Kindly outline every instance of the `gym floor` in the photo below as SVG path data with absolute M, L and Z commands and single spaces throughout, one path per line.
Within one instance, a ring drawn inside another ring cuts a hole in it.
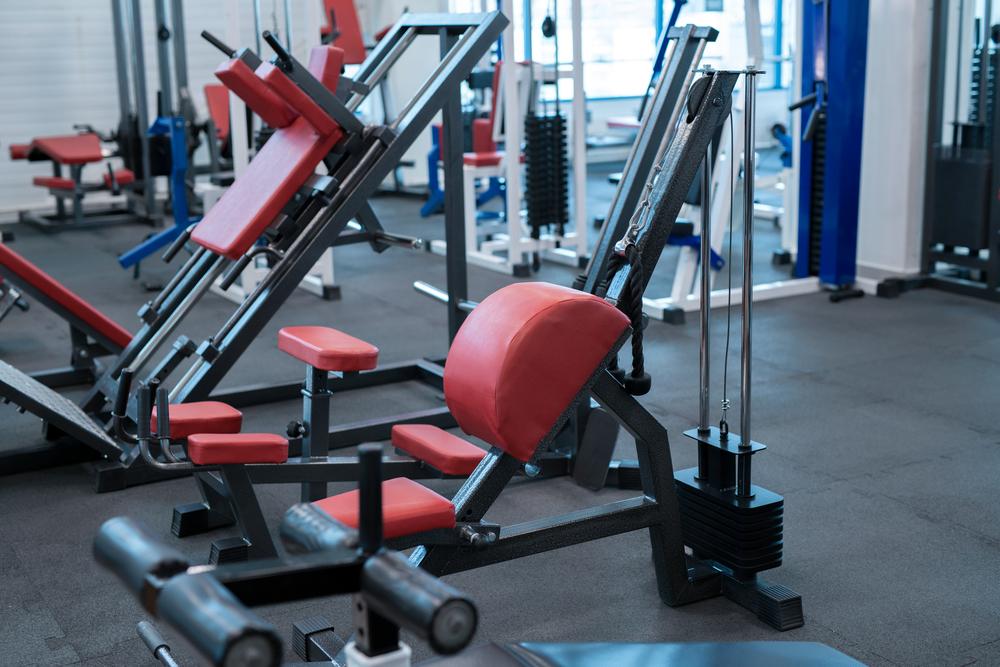
M 761 303 L 754 308 L 754 438 L 770 447 L 756 458 L 755 482 L 785 495 L 785 564 L 765 577 L 802 594 L 806 626 L 780 635 L 723 597 L 672 610 L 658 600 L 645 533 L 610 538 L 446 578 L 476 599 L 482 617 L 478 640 L 681 641 L 778 639 L 823 641 L 871 665 L 1000 665 L 1000 510 L 993 500 L 1000 475 L 1000 427 L 995 420 L 1000 394 L 1000 307 L 927 289 L 891 301 L 868 297 L 835 305 L 819 294 Z M 101 521 L 128 514 L 168 541 L 171 506 L 197 499 L 193 482 L 185 478 L 98 496 L 83 465 L 0 478 L 0 654 L 6 664 L 153 665 L 133 628 L 143 616 L 137 602 L 91 558 L 91 542 Z M 378 257 L 362 246 L 337 250 L 337 270 L 344 298 L 327 304 L 300 290 L 291 298 L 228 377 L 225 385 L 297 378 L 304 372 L 298 362 L 276 351 L 276 330 L 287 324 L 330 324 L 380 346 L 383 364 L 446 352 L 444 310 L 412 291 L 415 278 L 444 285 L 443 259 L 394 249 Z M 142 238 L 143 228 L 127 227 L 45 236 L 17 226 L 16 249 L 130 329 L 136 308 L 150 296 L 115 263 L 114 254 Z M 699 335 L 694 319 L 679 327 L 654 322 L 647 330 L 647 361 L 655 386 L 643 401 L 668 427 L 675 468 L 695 465 L 695 448 L 681 433 L 695 424 Z M 0 326 L 0 357 L 28 371 L 65 364 L 69 342 L 66 325 L 37 304 L 29 313 L 13 312 Z M 626 497 L 629 492 L 607 490 L 594 494 L 563 480 L 512 483 L 487 519 L 515 522 Z M 355 420 L 430 406 L 439 398 L 424 388 L 403 385 L 335 396 L 332 420 Z M 418 219 L 419 201 L 382 198 L 373 203 L 389 230 L 431 237 L 441 234 L 442 218 Z M 295 620 L 324 614 L 342 629 L 350 624 L 346 600 L 320 600 L 260 610 L 283 631 Z M 0 405 L 0 449 L 41 441 L 37 420 Z M 301 411 L 298 401 L 247 409 L 246 429 L 280 432 Z M 227 301 L 210 294 L 184 332 L 196 340 L 211 334 L 231 308 Z M 273 486 L 260 489 L 266 513 L 274 523 L 296 498 L 297 488 Z M 510 279 L 475 267 L 469 269 L 471 298 L 480 299 Z M 712 340 L 715 363 L 714 400 L 721 397 L 725 317 L 717 310 Z M 221 532 L 173 543 L 194 559 L 205 561 L 211 540 L 231 534 Z M 738 314 L 735 319 L 728 391 L 738 405 Z M 765 274 L 774 232 L 761 227 L 758 265 Z M 539 277 L 568 285 L 573 272 L 546 266 Z M 165 278 L 169 271 L 156 261 L 144 268 L 146 280 Z M 195 664 L 192 652 L 178 641 L 174 647 L 181 664 Z M 656 283 L 665 290 L 673 259 L 666 256 Z M 435 489 L 452 493 L 458 482 L 438 482 Z

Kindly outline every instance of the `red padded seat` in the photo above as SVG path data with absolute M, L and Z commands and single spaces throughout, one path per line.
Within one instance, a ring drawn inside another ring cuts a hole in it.
M 429 530 L 455 528 L 454 503 L 416 482 L 402 476 L 382 483 L 383 533 L 389 539 L 418 533 Z M 319 509 L 351 528 L 359 528 L 359 492 L 354 490 L 329 497 L 312 503 Z
M 230 405 L 216 401 L 203 401 L 199 402 L 171 404 L 169 411 L 169 424 L 172 439 L 183 439 L 193 434 L 230 434 L 240 432 L 242 425 L 242 413 Z M 151 423 L 151 429 L 155 434 L 157 427 L 157 413 L 155 405 L 152 410 Z
M 419 460 L 448 475 L 469 476 L 487 454 L 484 450 L 465 440 L 436 426 L 424 424 L 402 424 L 393 426 L 391 432 L 391 441 L 394 446 Z
M 324 0 L 324 23 L 321 29 L 321 35 L 328 36 L 331 32 L 331 26 L 329 22 L 331 10 L 336 18 L 338 35 L 335 40 L 335 45 L 345 52 L 345 64 L 361 64 L 365 60 L 366 52 L 357 11 L 354 0 Z
M 114 177 L 119 186 L 126 186 L 133 183 L 135 180 L 135 175 L 133 171 L 128 169 L 120 169 L 114 170 Z M 109 189 L 112 188 L 112 184 L 111 175 L 106 172 L 103 175 L 103 182 L 105 187 Z
M 449 351 L 444 374 L 444 388 L 447 405 L 462 430 L 495 446 L 521 461 L 529 460 L 545 436 L 549 434 L 574 399 L 628 330 L 628 317 L 604 299 L 575 290 L 546 283 L 531 282 L 509 285 L 493 293 L 472 311 L 458 332 Z
M 29 261 L 11 249 L 6 244 L 0 243 L 0 265 L 6 272 L 42 293 L 56 304 L 84 322 L 97 333 L 119 348 L 124 348 L 131 342 L 132 334 L 99 311 L 86 301 Z
M 34 138 L 30 145 L 30 151 L 38 151 L 56 162 L 67 165 L 91 163 L 100 161 L 104 159 L 99 138 L 96 134 L 87 133 L 85 134 L 44 137 Z
M 466 165 L 479 167 L 488 166 L 496 166 L 500 164 L 505 153 L 494 151 L 485 153 L 464 153 L 462 162 Z
M 187 453 L 190 460 L 197 465 L 257 464 L 269 463 L 274 464 L 284 463 L 288 457 L 288 443 L 285 438 L 275 434 L 257 433 L 237 433 L 233 434 L 192 434 L 187 439 Z
M 277 348 L 319 370 L 347 372 L 374 369 L 377 365 L 379 349 L 373 345 L 332 328 L 320 326 L 293 326 L 282 328 L 279 332 Z
M 32 181 L 34 185 L 50 189 L 73 190 L 75 187 L 75 183 L 72 179 L 64 177 L 46 176 L 35 176 Z
M 13 160 L 22 160 L 27 159 L 30 151 L 30 144 L 9 144 L 9 150 L 10 158 Z

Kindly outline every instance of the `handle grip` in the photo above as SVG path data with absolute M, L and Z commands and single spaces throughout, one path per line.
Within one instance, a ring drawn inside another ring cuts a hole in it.
M 281 64 L 286 65 L 291 64 L 292 60 L 291 56 L 273 33 L 266 30 L 262 34 L 263 38 L 276 54 Z
M 186 244 L 190 238 L 194 225 L 190 225 L 171 243 L 161 257 L 165 263 L 170 263 L 178 253 Z
M 120 417 L 124 417 L 126 412 L 128 400 L 131 390 L 134 374 L 132 368 L 126 368 L 121 371 L 116 392 L 113 416 Z
M 157 436 L 161 441 L 165 440 L 169 442 L 170 438 L 169 399 L 169 393 L 165 387 L 159 387 L 156 393 L 157 415 Z
M 253 258 L 251 254 L 244 254 L 227 270 L 220 281 L 219 287 L 224 291 L 229 289 L 250 263 Z
M 818 96 L 816 92 L 808 94 L 799 100 L 789 105 L 788 110 L 790 111 L 794 111 L 813 103 L 817 102 Z
M 204 39 L 221 51 L 229 58 L 235 57 L 236 51 L 223 42 L 207 30 L 203 30 L 200 34 L 203 39 Z
M 137 433 L 136 437 L 140 440 L 148 440 L 151 436 L 151 390 L 148 385 L 142 384 L 139 389 L 136 421 L 137 425 Z
M 345 526 L 309 503 L 300 503 L 289 509 L 285 514 L 280 527 L 281 539 L 290 553 L 308 553 L 344 549 L 356 549 L 358 542 L 358 537 L 355 531 Z
M 456 589 L 410 563 L 400 552 L 381 551 L 368 558 L 362 569 L 361 582 L 362 593 L 372 609 L 395 624 L 412 632 L 429 643 L 433 650 L 441 654 L 453 654 L 466 647 L 475 634 L 478 620 L 477 610 L 471 601 Z
M 275 666 L 280 664 L 283 651 L 276 629 L 248 609 L 227 589 L 208 573 L 176 576 L 164 585 L 158 601 L 158 616 L 180 633 L 214 665 L 238 665 Z
M 154 614 L 157 606 L 156 591 L 151 585 L 150 576 L 161 579 L 168 578 L 186 570 L 189 564 L 186 558 L 178 551 L 155 540 L 136 522 L 126 517 L 116 517 L 106 521 L 99 530 L 93 546 L 94 556 L 99 563 L 119 577 L 129 590 L 136 594 L 147 610 Z

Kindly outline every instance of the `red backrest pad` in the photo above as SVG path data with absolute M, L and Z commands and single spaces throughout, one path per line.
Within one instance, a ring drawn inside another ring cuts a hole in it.
M 337 87 L 345 59 L 345 54 L 343 49 L 333 46 L 326 45 L 314 47 L 310 50 L 308 69 L 312 75 L 320 81 L 330 92 L 335 92 Z
M 460 329 L 449 352 L 444 372 L 444 388 L 447 405 L 463 431 L 480 438 L 522 461 L 527 461 L 627 328 L 628 318 L 608 302 L 590 294 L 546 283 L 519 283 L 502 288 L 491 295 L 474 309 Z
M 292 109 L 242 61 L 234 58 L 226 61 L 219 66 L 215 72 L 216 77 L 247 104 L 251 110 L 263 119 L 265 123 L 274 128 L 283 128 L 288 126 L 294 121 L 298 114 Z
M 334 43 L 345 52 L 345 64 L 361 64 L 365 59 L 366 53 L 357 12 L 355 7 L 354 0 L 324 0 L 324 24 L 320 34 L 326 35 L 330 34 L 330 14 L 332 9 L 335 17 L 339 35 Z
M 36 150 L 46 155 L 56 162 L 69 165 L 76 164 L 84 164 L 103 160 L 100 141 L 96 134 L 89 133 L 85 134 L 34 138 L 30 145 L 31 150 Z
M 11 160 L 23 160 L 27 159 L 30 149 L 30 144 L 10 144 L 8 148 Z
M 0 266 L 4 267 L 11 274 L 48 296 L 49 298 L 119 347 L 124 348 L 131 342 L 132 334 L 96 309 L 84 299 L 67 288 L 51 276 L 4 244 L 0 243 Z
M 337 123 L 308 95 L 291 80 L 286 74 L 273 64 L 266 62 L 260 65 L 255 72 L 256 76 L 266 84 L 275 94 L 309 122 L 320 134 L 329 134 L 337 128 Z
M 203 89 L 209 114 L 215 126 L 219 142 L 224 143 L 228 140 L 230 129 L 229 100 L 229 93 L 226 86 L 217 84 L 206 84 Z
M 300 117 L 289 127 L 276 131 L 250 163 L 245 171 L 232 185 L 196 226 L 191 236 L 192 240 L 214 252 L 232 259 L 237 259 L 248 250 L 277 216 L 295 193 L 313 173 L 318 164 L 342 136 L 340 130 L 325 136 L 317 133 L 305 118 Z

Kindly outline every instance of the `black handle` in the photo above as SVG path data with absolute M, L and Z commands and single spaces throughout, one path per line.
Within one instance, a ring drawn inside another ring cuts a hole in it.
M 468 645 L 475 633 L 478 621 L 476 608 L 470 600 L 457 590 L 409 562 L 405 555 L 398 552 L 382 551 L 367 559 L 362 569 L 361 588 L 370 608 L 393 623 L 412 632 L 429 643 L 436 652 L 443 654 L 456 653 Z
M 120 186 L 112 166 L 110 163 L 106 163 L 106 168 L 109 179 L 110 185 L 110 190 L 113 195 L 119 195 L 121 192 Z
M 249 610 L 227 589 L 209 573 L 175 576 L 163 586 L 158 603 L 158 615 L 186 638 L 214 665 L 279 665 L 283 653 L 281 643 L 275 628 Z
M 790 111 L 794 111 L 813 103 L 817 101 L 818 97 L 817 93 L 813 92 L 805 96 L 799 100 L 789 105 L 788 110 Z
M 169 398 L 169 391 L 164 387 L 159 387 L 156 392 L 157 416 L 157 435 L 160 440 L 169 443 L 170 437 Z
M 169 263 L 186 244 L 190 238 L 194 225 L 190 225 L 174 240 L 163 254 L 162 258 L 164 262 Z
M 818 128 L 819 122 L 823 111 L 820 107 L 816 107 L 810 115 L 802 134 L 802 141 L 807 142 L 812 140 Z
M 221 51 L 228 57 L 235 57 L 236 51 L 223 42 L 207 30 L 203 30 L 200 36 Z
M 309 503 L 299 503 L 286 512 L 280 527 L 280 534 L 283 542 L 290 553 L 308 553 L 344 549 L 356 549 L 358 542 L 357 532 L 345 526 Z
M 99 530 L 93 546 L 94 556 L 99 563 L 119 577 L 131 592 L 137 595 L 147 610 L 154 614 L 157 606 L 156 591 L 150 585 L 150 576 L 160 579 L 168 578 L 186 570 L 189 564 L 187 560 L 180 552 L 157 541 L 148 535 L 139 524 L 127 517 L 116 517 L 106 521 Z
M 253 258 L 251 254 L 244 254 L 229 268 L 220 281 L 219 288 L 224 291 L 228 289 L 237 279 Z
M 292 63 L 292 57 L 287 51 L 274 34 L 266 30 L 262 34 L 263 38 L 276 54 L 278 59 L 282 65 L 287 66 Z
M 137 422 L 137 438 L 140 440 L 149 440 L 151 436 L 151 399 L 152 393 L 150 387 L 144 383 L 141 384 L 138 392 Z
M 359 487 L 359 526 L 360 546 L 363 553 L 372 554 L 381 549 L 383 536 L 382 515 L 382 449 L 380 445 L 370 443 L 359 446 L 358 451 L 360 468 Z
M 124 417 L 126 412 L 128 400 L 131 390 L 134 373 L 131 368 L 125 368 L 120 372 L 115 398 L 114 411 L 113 416 L 118 417 Z

